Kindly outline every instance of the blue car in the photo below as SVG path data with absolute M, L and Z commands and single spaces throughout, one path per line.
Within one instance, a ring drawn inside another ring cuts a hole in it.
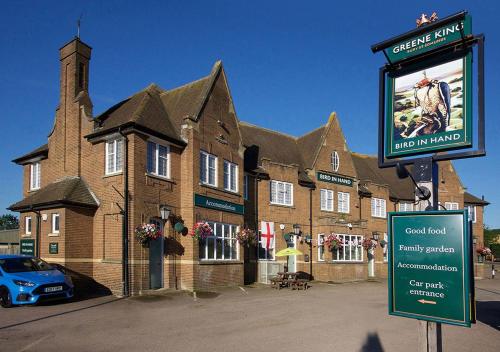
M 62 299 L 68 299 L 73 297 L 74 286 L 72 282 L 71 278 L 42 260 L 31 256 L 17 255 L 0 255 L 0 302 L 1 306 L 7 308 L 15 305 L 34 304 L 43 300 Z

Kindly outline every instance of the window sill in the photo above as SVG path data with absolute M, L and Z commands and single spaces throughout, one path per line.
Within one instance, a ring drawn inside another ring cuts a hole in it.
M 373 216 L 372 214 L 372 218 L 377 219 L 386 219 L 386 217 Z
M 295 209 L 295 206 L 293 205 L 287 205 L 283 204 L 275 203 L 270 202 L 269 205 L 274 206 L 286 208 L 293 209 Z
M 122 175 L 124 173 L 121 171 L 118 172 L 106 174 L 103 176 L 102 177 L 102 178 L 106 178 L 111 177 Z
M 50 233 L 49 232 L 48 237 L 59 237 L 60 233 Z
M 33 235 L 30 233 L 28 234 L 22 234 L 21 237 L 26 238 L 30 237 Z
M 203 259 L 199 260 L 199 262 L 200 265 L 228 265 L 243 264 L 243 262 L 239 260 L 226 260 L 218 259 L 220 260 L 210 259 Z
M 32 193 L 37 191 L 40 190 L 40 186 L 39 188 L 30 189 L 29 188 L 28 193 Z
M 174 183 L 174 181 L 169 177 L 167 177 L 150 173 L 146 172 L 145 175 L 145 176 L 160 180 L 167 182 Z
M 354 260 L 347 261 L 337 260 L 333 260 L 329 262 L 331 263 L 338 264 L 364 264 L 365 262 L 363 260 L 359 261 L 352 261 Z

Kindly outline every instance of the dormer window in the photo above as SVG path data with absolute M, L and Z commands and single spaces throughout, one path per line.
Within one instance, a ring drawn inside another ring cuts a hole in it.
M 30 190 L 38 190 L 40 187 L 40 162 L 36 162 L 30 165 Z
M 335 172 L 337 172 L 339 168 L 340 164 L 339 156 L 337 152 L 335 150 L 331 155 L 331 162 L 332 170 Z

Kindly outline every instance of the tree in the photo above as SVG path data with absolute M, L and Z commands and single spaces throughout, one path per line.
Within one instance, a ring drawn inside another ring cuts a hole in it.
M 19 221 L 17 217 L 13 215 L 9 214 L 5 214 L 0 216 L 0 230 L 4 230 L 15 229 L 19 228 Z

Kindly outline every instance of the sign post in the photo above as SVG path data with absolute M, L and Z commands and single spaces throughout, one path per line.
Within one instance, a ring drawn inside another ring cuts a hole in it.
M 472 262 L 470 226 L 466 210 L 450 211 L 438 211 L 438 161 L 486 156 L 484 118 L 484 35 L 472 35 L 471 17 L 464 11 L 438 21 L 436 12 L 429 17 L 424 14 L 417 21 L 416 29 L 372 46 L 373 53 L 383 51 L 388 63 L 379 69 L 379 129 L 378 162 L 380 168 L 395 167 L 400 178 L 410 177 L 415 185 L 417 212 L 389 213 L 389 314 L 419 319 L 419 339 L 418 352 L 442 351 L 441 323 L 468 327 L 475 320 L 473 267 Z M 473 129 L 472 88 L 473 82 L 472 53 L 477 44 L 477 102 L 477 149 L 452 153 L 439 153 L 446 151 L 473 148 Z M 414 165 L 411 176 L 404 166 L 410 164 Z M 413 159 L 407 159 L 411 156 L 421 156 Z

